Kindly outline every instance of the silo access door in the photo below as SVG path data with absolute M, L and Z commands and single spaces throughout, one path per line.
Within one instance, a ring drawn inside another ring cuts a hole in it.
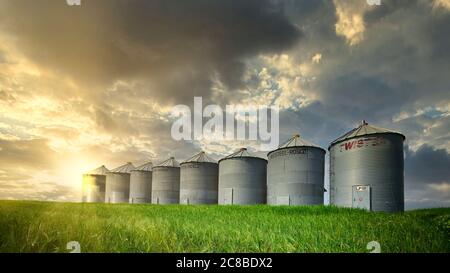
M 352 203 L 352 207 L 355 208 L 369 210 L 370 212 L 371 208 L 371 188 L 372 187 L 368 186 L 356 185 L 358 186 L 353 186 Z
M 277 198 L 277 205 L 282 205 L 289 206 L 290 204 L 290 196 L 280 196 L 278 197 Z
M 226 188 L 224 189 L 223 204 L 228 205 L 233 205 L 234 203 L 234 198 L 233 193 L 234 195 L 233 188 Z

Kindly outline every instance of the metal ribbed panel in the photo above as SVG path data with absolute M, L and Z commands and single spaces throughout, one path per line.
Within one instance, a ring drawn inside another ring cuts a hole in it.
M 130 179 L 130 173 L 111 173 L 113 172 L 107 174 L 106 181 L 106 192 L 105 203 L 129 203 Z
M 266 177 L 267 171 L 267 162 L 263 159 L 254 157 L 242 156 L 237 157 L 229 157 L 224 159 L 219 162 L 219 204 L 232 204 L 241 205 L 264 204 L 266 203 L 267 193 Z
M 135 168 L 132 163 L 128 163 L 117 168 L 108 173 L 106 177 L 106 186 L 105 203 L 129 203 L 130 187 L 130 172 Z
M 322 205 L 324 197 L 324 172 L 325 152 L 323 149 L 314 147 L 287 147 L 269 153 L 269 157 L 267 174 L 268 178 L 268 186 L 267 203 L 273 205 Z
M 106 175 L 105 175 L 84 174 L 83 176 L 82 189 L 83 187 L 82 194 L 82 202 L 102 203 L 105 202 L 105 193 L 106 179 Z
M 129 202 L 132 204 L 147 203 L 151 203 L 152 183 L 152 171 L 132 170 L 130 177 L 130 195 Z
M 218 163 L 198 162 L 187 162 L 181 164 L 180 193 L 180 204 L 218 204 Z
M 339 206 L 352 207 L 352 187 L 358 185 L 371 186 L 371 206 L 373 211 L 398 212 L 404 210 L 404 165 L 403 148 L 404 136 L 398 133 L 377 133 L 372 135 L 361 136 L 334 143 L 330 148 L 330 203 Z
M 105 202 L 106 175 L 109 171 L 104 165 L 98 168 L 90 171 L 83 175 L 82 186 L 82 202 L 88 202 L 101 203 Z
M 178 204 L 180 195 L 180 167 L 158 166 L 153 168 L 152 185 L 152 204 Z

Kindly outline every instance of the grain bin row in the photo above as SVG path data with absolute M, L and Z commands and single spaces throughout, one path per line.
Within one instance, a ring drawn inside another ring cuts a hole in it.
M 325 150 L 296 134 L 277 149 L 268 153 L 268 160 L 251 155 L 246 149 L 242 149 L 222 159 L 217 163 L 202 152 L 179 164 L 173 157 L 155 166 L 150 162 L 136 168 L 130 163 L 109 171 L 103 166 L 83 176 L 83 202 L 101 202 L 104 193 L 104 201 L 108 203 L 196 204 L 222 204 L 247 205 L 258 204 L 281 205 L 320 205 L 324 203 Z M 404 210 L 403 148 L 404 136 L 400 133 L 373 126 L 363 121 L 359 126 L 332 142 L 329 148 L 330 154 L 330 204 L 343 207 L 361 208 L 376 211 L 398 212 Z

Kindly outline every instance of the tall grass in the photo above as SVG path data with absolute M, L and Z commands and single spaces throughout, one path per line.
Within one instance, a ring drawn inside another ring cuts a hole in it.
M 79 241 L 82 252 L 369 252 L 366 248 L 368 242 L 375 241 L 380 242 L 382 252 L 450 252 L 450 209 L 436 209 L 415 211 L 397 214 L 373 213 L 357 210 L 320 206 L 316 207 L 222 206 L 181 206 L 83 204 L 33 202 L 0 201 L 0 252 L 68 252 L 65 245 L 70 241 Z

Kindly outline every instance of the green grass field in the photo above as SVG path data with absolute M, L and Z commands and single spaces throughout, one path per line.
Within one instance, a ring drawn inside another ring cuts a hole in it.
M 366 248 L 368 242 L 375 241 L 381 243 L 381 252 L 450 252 L 450 208 L 413 211 L 400 214 L 371 213 L 363 211 L 330 207 L 280 207 L 258 206 L 245 207 L 233 206 L 176 206 L 81 204 L 37 202 L 0 201 L 0 252 L 70 252 L 65 248 L 68 241 L 79 241 L 82 252 L 369 252 Z

